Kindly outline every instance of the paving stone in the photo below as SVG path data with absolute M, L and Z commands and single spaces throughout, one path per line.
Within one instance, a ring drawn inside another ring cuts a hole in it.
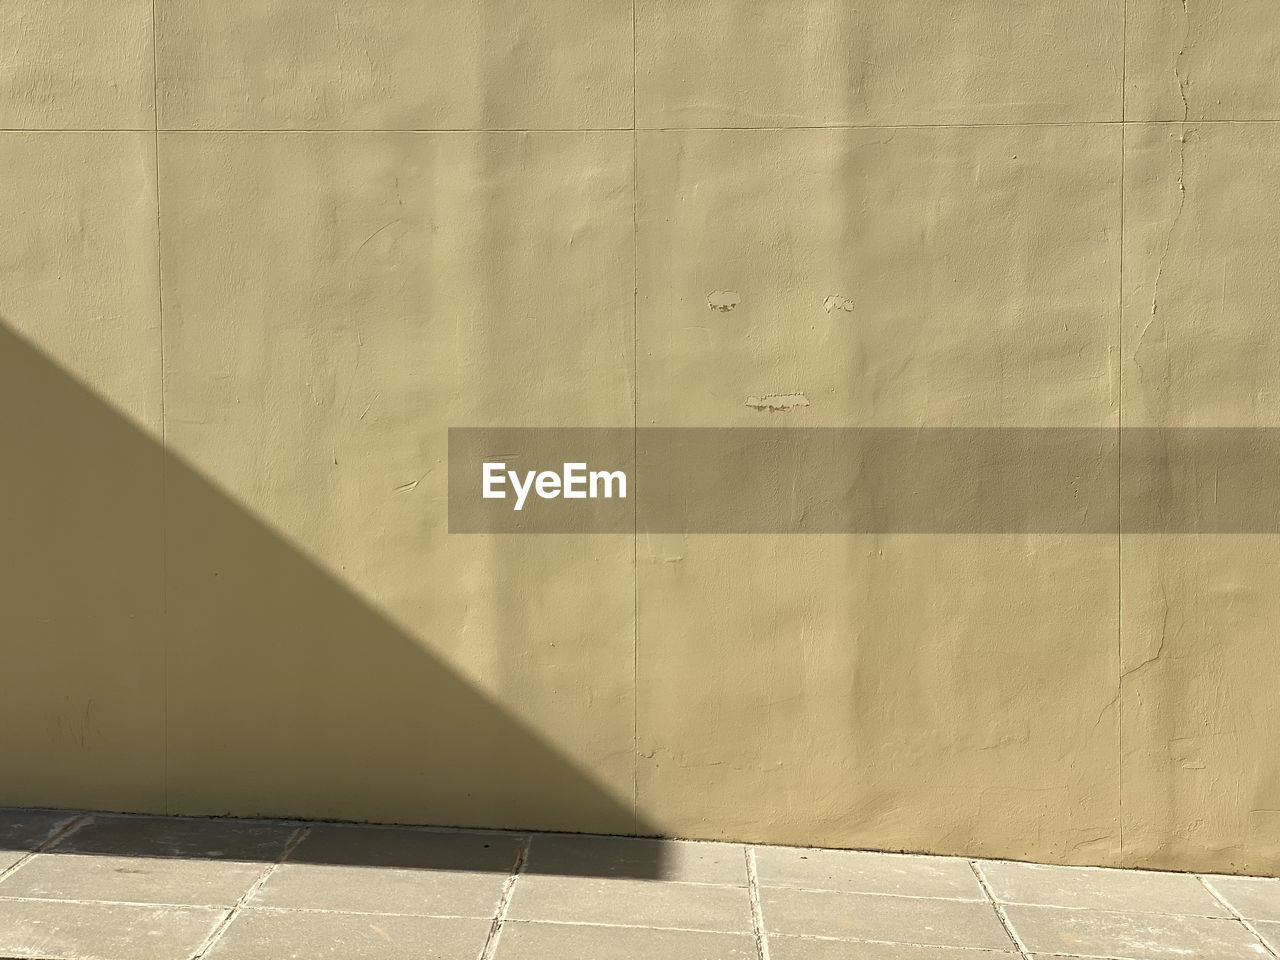
M 1215 891 L 1242 915 L 1251 920 L 1280 922 L 1280 879 L 1266 878 L 1219 876 L 1210 876 L 1205 878 Z
M 285 823 L 227 819 L 174 818 L 133 816 L 97 816 L 55 845 L 53 849 L 58 852 L 144 857 L 190 858 L 274 862 L 282 853 L 297 827 Z
M 289 862 L 371 867 L 375 866 L 509 874 L 514 869 L 520 850 L 527 841 L 525 837 L 508 834 L 458 831 L 437 831 L 406 828 L 320 825 L 311 827 L 305 837 L 289 855 Z
M 534 837 L 525 871 L 530 874 L 546 874 L 632 878 L 745 886 L 747 882 L 744 846 L 732 844 L 670 841 L 625 838 L 540 835 Z
M 0 958 L 79 960 L 187 960 L 265 870 L 271 874 L 209 954 L 210 960 L 418 960 L 474 960 L 480 954 L 504 887 L 526 843 L 530 853 L 516 884 L 495 960 L 753 960 L 756 956 L 743 845 L 593 836 L 535 835 L 323 824 L 310 827 L 283 864 L 276 866 L 297 826 L 278 822 L 98 815 L 42 852 L 34 851 L 76 813 L 0 810 L 0 872 L 23 860 L 0 881 Z M 1013 960 L 1018 954 L 965 859 L 762 846 L 753 848 L 772 960 Z M 1058 867 L 991 861 L 981 866 L 1033 959 L 1218 960 L 1268 956 L 1258 938 L 1230 915 L 1232 907 L 1251 920 L 1261 936 L 1280 950 L 1280 879 L 1216 876 L 1204 878 L 1227 908 L 1196 877 L 1180 874 Z
M 1160 960 L 1193 957 L 1197 960 L 1232 960 L 1265 955 L 1257 941 L 1241 923 L 1229 919 L 1095 911 L 1021 905 L 1012 905 L 1005 908 L 1012 927 L 1029 952 L 1073 956 L 1097 956 L 1127 960 Z
M 495 915 L 507 874 L 443 870 L 286 863 L 277 868 L 251 901 L 253 905 L 285 908 L 445 917 L 489 918 Z
M 516 883 L 508 916 L 512 919 L 554 921 L 570 923 L 594 923 L 725 932 L 748 932 L 752 931 L 750 901 L 746 889 L 726 886 L 663 883 L 639 880 L 541 876 L 521 876 Z
M 525 839 L 515 835 L 388 828 L 328 826 L 314 827 L 255 895 L 253 904 L 274 907 L 447 917 L 489 918 L 495 915 L 503 885 L 514 868 Z
M 801 888 L 858 893 L 874 893 L 986 901 L 986 895 L 968 862 L 962 859 L 863 852 L 782 847 L 756 847 L 755 854 L 757 875 L 762 886 Z
M 980 864 L 996 899 L 1001 902 L 1128 912 L 1144 912 L 1229 918 L 1230 913 L 1218 903 L 1195 876 L 1186 874 L 1052 866 L 1023 863 L 987 861 Z
M 698 932 L 631 927 L 590 926 L 510 921 L 503 926 L 495 960 L 673 960 L 758 960 L 754 936 L 743 934 Z
M 1001 951 L 856 941 L 819 940 L 808 938 L 775 935 L 770 937 L 770 960 L 1008 960 L 1017 956 L 1015 950 Z
M 821 891 L 805 891 L 779 888 L 761 890 L 761 899 L 765 929 L 771 934 L 820 936 L 924 945 L 1007 950 L 1012 944 L 990 903 L 967 902 Z
M 69 960 L 183 960 L 191 956 L 226 915 L 226 910 L 201 908 L 164 908 L 133 905 L 10 900 L 0 902 L 0 956 L 7 958 L 65 958 Z
M 393 916 L 366 916 L 248 909 L 238 914 L 207 956 L 206 960 L 413 960 L 473 960 L 481 954 L 491 923 L 483 920 Z
M 122 857 L 86 854 L 44 853 L 35 856 L 0 883 L 0 896 L 22 898 L 79 900 L 188 905 L 233 906 L 248 890 L 268 866 L 260 862 L 148 857 Z

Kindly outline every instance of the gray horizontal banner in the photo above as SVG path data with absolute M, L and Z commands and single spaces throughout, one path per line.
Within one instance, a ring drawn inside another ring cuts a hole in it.
M 1084 533 L 1280 533 L 1280 429 L 895 428 L 452 428 L 449 432 L 449 530 L 454 533 Z

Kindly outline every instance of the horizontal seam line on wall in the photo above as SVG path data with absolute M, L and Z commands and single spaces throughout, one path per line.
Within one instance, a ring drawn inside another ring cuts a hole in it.
M 843 130 L 1013 129 L 1045 127 L 1119 127 L 1167 125 L 1280 125 L 1278 119 L 1111 120 L 1094 120 L 1047 122 L 924 124 L 901 123 L 756 126 L 690 126 L 668 127 L 631 127 L 525 128 L 165 128 L 101 127 L 90 128 L 0 127 L 0 133 L 77 133 L 84 134 L 143 133 L 212 135 L 225 134 L 416 134 L 509 134 L 552 133 L 561 134 L 618 133 L 745 132 L 753 131 L 764 132 Z

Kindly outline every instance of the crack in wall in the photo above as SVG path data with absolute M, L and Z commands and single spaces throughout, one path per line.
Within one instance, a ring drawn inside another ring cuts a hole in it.
M 1191 30 L 1189 4 L 1189 0 L 1182 0 L 1184 27 L 1182 44 L 1176 55 L 1173 69 L 1183 107 L 1183 124 L 1189 120 L 1189 102 L 1188 95 L 1189 79 L 1180 68 L 1187 49 L 1191 41 Z
M 1190 108 L 1188 93 L 1190 80 L 1182 66 L 1187 49 L 1191 43 L 1191 29 L 1189 0 L 1182 0 L 1184 28 L 1182 42 L 1174 58 L 1173 71 L 1182 104 L 1181 128 L 1178 139 L 1178 171 L 1176 180 L 1178 192 L 1177 206 L 1165 240 L 1153 283 L 1150 316 L 1139 334 L 1134 353 L 1134 359 L 1145 388 L 1158 389 L 1157 384 L 1151 381 L 1140 358 L 1152 327 L 1158 321 L 1159 307 L 1159 292 L 1176 232 L 1184 214 L 1186 202 L 1186 154 Z M 1163 331 L 1165 370 L 1165 378 L 1162 382 L 1167 390 L 1168 377 L 1171 373 L 1169 366 L 1168 331 L 1166 327 Z

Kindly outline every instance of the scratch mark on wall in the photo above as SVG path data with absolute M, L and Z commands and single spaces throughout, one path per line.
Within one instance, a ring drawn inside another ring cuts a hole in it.
M 1159 320 L 1159 298 L 1160 288 L 1176 233 L 1184 214 L 1186 202 L 1186 152 L 1188 140 L 1185 110 L 1183 126 L 1178 138 L 1178 170 L 1176 182 L 1178 194 L 1177 205 L 1167 233 L 1153 282 L 1150 315 L 1139 334 L 1134 353 L 1134 360 L 1145 386 L 1154 386 L 1141 360 L 1141 355 L 1151 329 Z M 1166 327 L 1164 334 L 1166 369 L 1169 364 L 1168 331 Z M 1163 383 L 1167 385 L 1170 372 L 1167 368 Z
M 1140 357 L 1149 332 L 1158 319 L 1160 286 L 1175 234 L 1184 212 L 1186 196 L 1185 182 L 1187 133 L 1186 124 L 1189 119 L 1189 79 L 1182 66 L 1187 49 L 1191 42 L 1191 30 L 1189 0 L 1181 0 L 1184 24 L 1183 39 L 1174 60 L 1173 71 L 1182 104 L 1182 125 L 1178 142 L 1178 171 L 1177 178 L 1178 202 L 1157 267 L 1153 283 L 1150 316 L 1139 335 L 1133 358 L 1145 385 L 1149 381 Z M 1166 365 L 1169 361 L 1167 346 L 1168 334 L 1165 330 Z
M 367 237 L 360 244 L 348 259 L 352 259 L 361 252 L 366 245 L 386 230 L 395 225 L 401 222 L 401 218 L 396 218 L 376 230 Z
M 1188 95 L 1189 79 L 1180 68 L 1188 46 L 1191 40 L 1191 26 L 1188 0 L 1182 0 L 1182 6 L 1184 25 L 1183 42 L 1175 58 L 1174 67 L 1174 73 L 1183 107 L 1183 123 L 1189 119 L 1189 102 Z
M 429 470 L 419 478 L 400 484 L 395 488 L 395 492 L 399 493 L 404 492 L 409 492 L 415 489 L 433 470 Z
M 741 302 L 741 297 L 737 292 L 728 290 L 715 290 L 710 293 L 707 298 L 709 309 L 720 312 L 730 312 Z
M 784 411 L 799 407 L 810 407 L 810 402 L 804 394 L 799 393 L 791 394 L 776 394 L 747 397 L 746 406 L 761 411 Z
M 1162 580 L 1161 584 L 1162 614 L 1159 639 L 1155 651 L 1133 667 L 1124 670 L 1121 675 L 1122 681 L 1132 676 L 1150 665 L 1160 662 L 1164 657 L 1171 627 L 1169 623 L 1171 606 L 1167 588 Z M 1173 634 L 1174 638 L 1178 637 L 1182 631 L 1182 625 L 1178 624 Z

